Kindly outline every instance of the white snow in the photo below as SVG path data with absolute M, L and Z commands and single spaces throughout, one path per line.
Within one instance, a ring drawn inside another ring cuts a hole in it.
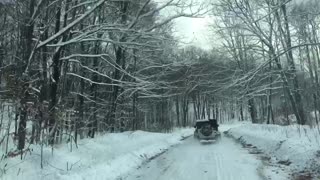
M 202 144 L 196 139 L 192 138 L 188 139 L 182 144 L 170 150 L 160 157 L 152 161 L 148 164 L 140 169 L 130 174 L 125 180 L 258 180 L 263 179 L 261 174 L 263 167 L 263 165 L 259 159 L 254 155 L 250 154 L 238 144 L 231 139 L 226 137 L 222 137 L 221 140 L 211 144 Z
M 293 163 L 289 166 L 291 170 L 296 171 L 300 171 L 311 166 L 317 161 L 319 162 L 319 160 L 316 160 L 316 154 L 319 153 L 320 147 L 320 134 L 317 128 L 311 128 L 307 126 L 302 126 L 294 125 L 288 126 L 252 124 L 247 123 L 230 129 L 229 131 L 232 136 L 236 138 L 240 138 L 248 144 L 251 144 L 255 146 L 271 157 L 275 157 L 277 161 L 284 160 L 284 161 L 288 160 Z
M 260 160 L 259 156 L 251 154 L 238 143 L 228 137 L 222 136 L 221 140 L 211 144 L 201 144 L 198 140 L 191 138 L 183 142 L 183 144 L 171 149 L 163 155 L 147 164 L 136 171 L 131 172 L 124 180 L 149 180 L 153 179 L 162 180 L 192 180 L 196 179 L 207 180 L 257 180 L 264 179 L 285 180 L 290 179 L 287 173 L 282 171 L 277 167 L 266 166 L 266 164 Z M 233 123 L 220 125 L 220 130 L 225 131 L 233 128 L 242 127 L 243 125 L 249 123 L 245 122 L 243 123 Z
M 102 135 L 93 139 L 85 139 L 80 141 L 78 150 L 73 143 L 72 152 L 70 152 L 70 144 L 65 144 L 55 147 L 53 154 L 50 147 L 44 147 L 44 167 L 41 171 L 40 164 L 40 147 L 36 145 L 29 147 L 32 149 L 31 154 L 27 154 L 21 161 L 19 157 L 5 159 L 0 161 L 0 179 L 5 180 L 10 180 L 14 179 L 21 180 L 33 180 L 44 179 L 48 180 L 53 179 L 58 180 L 62 179 L 71 180 L 94 180 L 96 179 L 113 180 L 135 169 L 148 159 L 164 151 L 173 145 L 181 143 L 181 138 L 192 135 L 194 129 L 177 129 L 172 133 L 166 134 L 145 132 L 141 131 L 118 133 Z
M 191 138 L 181 142 L 182 138 L 193 134 L 193 128 L 187 129 L 177 129 L 172 133 L 153 133 L 141 131 L 132 132 L 116 133 L 101 135 L 93 139 L 86 139 L 79 141 L 78 148 L 73 144 L 71 153 L 70 144 L 62 144 L 55 147 L 53 153 L 51 148 L 44 146 L 44 168 L 40 169 L 40 145 L 34 145 L 30 146 L 31 151 L 21 161 L 19 157 L 0 159 L 0 179 L 7 180 L 17 179 L 26 180 L 50 179 L 65 180 L 93 180 L 97 179 L 111 180 L 130 179 L 142 180 L 157 179 L 161 180 L 180 179 L 186 180 L 191 179 L 214 179 L 221 180 L 248 179 L 257 180 L 267 178 L 282 180 L 287 178 L 286 172 L 280 171 L 278 167 L 269 167 L 262 162 L 257 155 L 250 154 L 238 144 L 231 139 L 223 136 L 221 140 L 212 144 L 201 144 L 198 140 Z M 315 154 L 320 148 L 319 142 L 320 138 L 317 129 L 313 129 L 306 126 L 292 126 L 258 125 L 245 122 L 223 125 L 219 127 L 220 132 L 228 130 L 236 138 L 240 138 L 248 143 L 252 144 L 278 160 L 288 160 L 292 162 L 291 168 L 301 170 L 315 160 Z M 167 150 L 169 151 L 148 163 L 144 163 L 152 158 Z M 170 146 L 181 144 L 172 148 Z

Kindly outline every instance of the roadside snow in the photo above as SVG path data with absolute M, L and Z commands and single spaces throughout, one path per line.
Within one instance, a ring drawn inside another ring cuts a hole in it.
M 182 138 L 192 135 L 194 129 L 177 129 L 172 133 L 168 134 L 144 132 L 142 131 L 118 133 L 102 135 L 94 139 L 85 139 L 80 141 L 78 150 L 73 144 L 73 151 L 70 153 L 70 144 L 64 144 L 55 148 L 53 154 L 50 147 L 45 147 L 43 155 L 44 159 L 44 167 L 41 171 L 40 164 L 40 146 L 31 146 L 32 152 L 28 154 L 21 161 L 20 157 L 10 158 L 0 161 L 0 179 L 7 180 L 17 179 L 18 180 L 33 180 L 44 179 L 48 180 L 52 179 L 57 180 L 63 179 L 70 180 L 96 180 L 100 179 L 109 180 L 114 180 L 123 175 L 138 167 L 147 160 L 163 152 L 171 146 L 180 143 Z
M 316 128 L 311 128 L 307 126 L 287 126 L 252 124 L 246 124 L 231 128 L 228 132 L 235 138 L 246 142 L 246 144 L 251 144 L 261 150 L 266 154 L 271 157 L 275 157 L 277 162 L 282 161 L 287 161 L 291 162 L 290 169 L 296 172 L 298 171 L 302 171 L 306 168 L 312 168 L 318 160 L 315 158 L 319 158 L 320 142 L 320 134 Z

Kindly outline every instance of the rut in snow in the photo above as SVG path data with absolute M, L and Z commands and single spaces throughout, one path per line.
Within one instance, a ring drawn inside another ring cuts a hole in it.
M 128 176 L 125 180 L 151 180 L 149 179 L 158 180 L 193 180 L 197 179 L 206 180 L 258 180 L 262 179 L 259 175 L 258 169 L 262 166 L 261 161 L 255 156 L 243 149 L 231 139 L 224 137 L 221 140 L 212 144 L 202 144 L 198 141 L 192 138 L 187 139 L 184 143 L 172 149 L 139 169 Z

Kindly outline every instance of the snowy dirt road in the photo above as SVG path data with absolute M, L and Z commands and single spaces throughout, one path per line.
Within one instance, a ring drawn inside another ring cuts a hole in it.
M 239 145 L 232 140 L 226 137 L 222 137 L 219 141 L 212 144 L 201 144 L 198 140 L 191 138 L 187 139 L 184 143 L 173 148 L 164 154 L 146 164 L 125 178 L 125 180 L 257 180 L 264 179 L 260 176 L 261 172 L 262 162 L 254 155 L 250 154 Z

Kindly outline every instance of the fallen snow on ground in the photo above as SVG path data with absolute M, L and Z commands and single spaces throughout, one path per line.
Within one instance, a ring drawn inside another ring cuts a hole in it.
M 191 138 L 187 139 L 183 144 L 171 149 L 163 155 L 147 164 L 138 170 L 130 173 L 128 177 L 124 178 L 126 180 L 261 180 L 263 176 L 261 172 L 263 165 L 259 159 L 255 156 L 250 154 L 238 144 L 229 138 L 222 136 L 221 140 L 211 144 L 201 144 L 198 139 Z
M 144 165 L 136 171 L 129 173 L 127 177 L 124 177 L 125 180 L 192 180 L 198 179 L 201 180 L 258 180 L 262 179 L 281 180 L 289 180 L 288 176 L 276 167 L 272 167 L 266 166 L 264 162 L 260 160 L 260 157 L 254 154 L 251 154 L 238 143 L 232 139 L 222 134 L 222 138 L 214 143 L 208 144 L 201 144 L 198 139 L 190 138 L 183 143 L 171 149 L 164 154 L 149 163 Z M 248 123 L 244 122 L 242 123 L 231 123 L 220 125 L 220 131 L 224 131 L 241 126 Z
M 135 169 L 148 159 L 158 154 L 163 152 L 171 146 L 180 143 L 182 138 L 193 134 L 193 129 L 177 129 L 172 133 L 166 134 L 145 132 L 141 131 L 118 133 L 102 135 L 94 139 L 85 139 L 80 141 L 77 149 L 74 144 L 70 153 L 70 144 L 64 144 L 56 147 L 52 153 L 51 148 L 45 147 L 43 153 L 44 167 L 41 171 L 40 164 L 40 146 L 31 146 L 32 152 L 28 154 L 20 161 L 20 157 L 10 158 L 0 161 L 0 179 L 7 180 L 17 179 L 22 180 L 36 180 L 40 179 L 53 180 L 96 180 L 100 179 L 109 180 L 114 180 L 123 175 Z
M 255 146 L 271 157 L 275 157 L 277 162 L 282 161 L 290 161 L 292 164 L 289 166 L 291 170 L 296 171 L 301 171 L 306 168 L 310 169 L 311 166 L 315 166 L 316 161 L 320 162 L 315 158 L 319 158 L 320 144 L 320 134 L 317 128 L 311 128 L 307 126 L 299 126 L 295 125 L 287 126 L 252 124 L 247 123 L 242 125 L 234 127 L 229 130 L 229 134 L 235 138 L 240 139 L 248 144 L 251 144 Z

